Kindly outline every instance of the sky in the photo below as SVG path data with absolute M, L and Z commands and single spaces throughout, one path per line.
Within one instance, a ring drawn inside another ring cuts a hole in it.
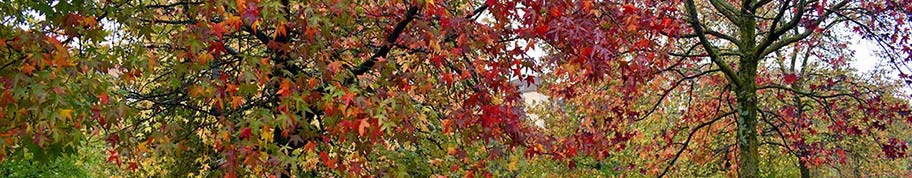
M 871 41 L 862 39 L 858 35 L 853 35 L 851 42 L 852 42 L 848 47 L 850 49 L 855 51 L 854 58 L 857 59 L 850 63 L 850 66 L 858 70 L 858 72 L 865 73 L 870 71 L 876 68 L 877 63 L 879 63 L 880 59 L 874 55 L 875 51 L 872 47 L 876 47 L 876 43 Z

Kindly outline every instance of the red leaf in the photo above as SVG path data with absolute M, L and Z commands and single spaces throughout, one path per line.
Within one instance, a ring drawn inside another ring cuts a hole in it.
M 246 23 L 253 24 L 257 21 L 259 20 L 259 11 L 256 3 L 254 2 L 247 2 L 246 9 L 244 9 L 244 13 L 242 15 L 243 19 L 246 20 Z
M 583 47 L 581 51 L 581 55 L 585 56 L 586 57 L 591 56 L 592 52 L 592 48 L 590 47 Z
M 545 36 L 549 29 L 549 26 L 546 24 L 541 24 L 535 28 L 535 34 L 538 36 Z
M 121 163 L 121 162 L 119 158 L 119 154 L 115 149 L 114 151 L 113 149 L 108 151 L 109 153 L 109 155 L 107 159 L 108 162 L 115 162 L 119 167 Z
M 797 76 L 794 74 L 787 74 L 783 76 L 783 82 L 787 85 L 789 85 L 793 83 L 797 80 Z
M 211 53 L 213 53 L 213 57 L 218 58 L 222 53 L 226 51 L 224 44 L 225 43 L 223 43 L 219 41 L 212 41 L 208 43 L 210 43 L 210 46 L 208 50 Z
M 452 73 L 446 72 L 444 72 L 442 76 L 442 80 L 448 85 L 451 85 L 454 81 L 454 79 Z
M 243 128 L 240 134 L 239 135 L 239 136 L 241 139 L 245 139 L 250 137 L 252 133 L 251 134 L 251 129 L 249 128 Z
M 432 63 L 433 63 L 435 67 L 441 67 L 443 63 L 443 58 L 441 56 L 437 55 L 434 56 L 430 59 Z
M 219 40 L 223 39 L 223 36 L 226 31 L 227 31 L 223 24 L 221 23 L 214 23 L 210 24 L 210 33 L 211 33 L 217 36 Z
M 325 151 L 321 151 L 320 153 L 320 157 L 324 164 L 328 167 L 332 169 L 336 168 L 335 167 L 335 159 L 330 159 L 327 152 Z
M 102 103 L 100 104 L 108 104 L 109 102 L 109 95 L 107 93 L 103 92 L 101 93 L 96 97 L 98 97 L 100 102 Z
M 493 6 L 497 1 L 498 0 L 486 0 L 485 3 L 485 5 L 489 6 Z
M 130 162 L 129 165 L 129 169 L 132 171 L 136 171 L 134 170 L 138 169 L 138 164 L 135 162 Z

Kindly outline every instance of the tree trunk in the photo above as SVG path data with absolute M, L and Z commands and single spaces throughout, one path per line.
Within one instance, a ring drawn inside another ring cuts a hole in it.
M 742 86 L 737 92 L 738 102 L 738 106 L 737 110 L 738 114 L 737 124 L 738 126 L 737 135 L 738 139 L 737 142 L 740 149 L 739 172 L 739 177 L 746 178 L 758 177 L 759 156 L 758 147 L 759 147 L 756 127 L 757 125 L 757 100 L 755 87 L 753 82 L 746 82 L 750 86 Z
M 759 177 L 759 156 L 758 147 L 759 147 L 757 130 L 758 114 L 758 101 L 756 93 L 757 88 L 756 83 L 757 69 L 761 56 L 754 56 L 758 49 L 756 39 L 757 35 L 756 30 L 756 20 L 751 12 L 747 10 L 743 10 L 739 26 L 740 37 L 741 43 L 737 45 L 742 56 L 740 59 L 740 65 L 736 76 L 741 82 L 736 89 L 736 93 L 738 101 L 737 141 L 740 151 L 739 170 L 740 168 L 739 177 L 744 178 L 752 178 Z M 744 4 L 750 4 L 751 0 L 744 0 Z
M 809 169 L 805 163 L 805 162 L 800 160 L 800 156 L 799 159 L 799 166 L 800 174 L 801 178 L 810 178 L 810 173 Z

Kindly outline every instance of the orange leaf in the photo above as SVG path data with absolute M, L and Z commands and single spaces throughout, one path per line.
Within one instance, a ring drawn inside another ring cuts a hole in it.
M 20 67 L 20 70 L 25 73 L 31 75 L 36 68 L 31 64 L 29 63 L 27 63 Z
M 225 22 L 227 25 L 233 28 L 237 31 L 240 30 L 240 29 L 242 22 L 240 18 L 241 17 L 235 16 L 231 16 L 227 18 Z
M 238 85 L 234 84 L 226 84 L 226 92 L 231 93 L 229 94 L 233 94 L 237 92 L 238 90 Z
M 358 128 L 359 134 L 360 136 L 364 136 L 367 128 L 371 125 L 368 123 L 368 119 L 361 119 Z
M 331 73 L 335 73 L 338 72 L 341 67 L 342 64 L 341 63 L 337 61 L 333 61 L 328 65 L 328 69 Z
M 444 72 L 443 77 L 442 75 L 442 79 L 447 85 L 451 85 L 453 82 L 454 81 L 453 76 L 452 74 L 448 72 Z
M 97 20 L 96 22 L 95 18 L 91 17 L 86 17 L 83 22 L 86 26 L 91 27 L 95 27 L 97 24 Z
M 286 36 L 286 28 L 284 23 L 280 23 L 277 27 L 275 31 L 275 37 L 282 37 Z
M 191 91 L 189 93 L 191 97 L 196 97 L 203 93 L 203 89 L 201 87 L 197 86 L 191 86 L 189 90 Z
M 308 141 L 305 145 L 304 147 L 306 151 L 311 152 L 315 150 L 316 146 L 316 144 L 312 141 Z
M 279 94 L 283 97 L 285 97 L 290 93 L 292 81 L 288 79 L 284 79 L 282 83 L 280 84 L 280 88 L 277 94 Z
M 240 96 L 235 96 L 233 97 L 232 98 L 232 106 L 238 108 L 236 107 L 240 107 L 242 104 L 243 106 L 244 98 Z
M 316 85 L 318 81 L 317 82 L 316 78 L 311 78 L 309 79 L 308 80 L 308 87 L 310 88 L 314 88 Z

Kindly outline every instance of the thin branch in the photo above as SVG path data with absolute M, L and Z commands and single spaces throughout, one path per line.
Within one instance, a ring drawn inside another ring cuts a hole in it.
M 198 22 L 198 21 L 194 19 L 182 20 L 169 20 L 151 19 L 140 19 L 141 22 L 154 23 L 158 23 L 176 25 L 185 25 L 194 24 Z
M 661 104 L 667 95 L 671 93 L 672 89 L 673 90 L 682 83 L 687 80 L 691 80 L 705 75 L 708 74 L 720 71 L 719 69 L 714 69 L 712 70 L 704 71 L 704 72 L 691 76 L 686 76 L 680 80 L 679 80 L 670 88 L 664 91 L 661 97 L 660 98 L 647 113 L 637 120 L 641 120 L 646 118 L 656 111 L 657 107 Z
M 162 4 L 148 5 L 144 7 L 149 8 L 169 8 L 181 5 L 187 6 L 188 5 L 199 5 L 204 3 L 202 2 L 195 2 L 183 1 L 181 2 L 177 2 L 169 4 Z
M 804 32 L 791 37 L 785 38 L 777 42 L 773 43 L 779 36 L 771 36 L 764 40 L 754 53 L 753 56 L 761 57 L 790 44 L 801 40 L 811 35 L 815 30 L 813 29 L 808 29 Z M 819 17 L 820 18 L 813 22 L 813 26 L 821 25 L 820 24 L 839 9 L 847 5 L 848 1 L 844 0 L 830 8 L 828 8 L 827 12 Z M 790 26 L 787 26 L 779 31 L 775 31 L 770 33 L 776 33 L 781 35 L 784 31 L 789 29 L 794 28 L 795 24 Z M 837 22 L 832 22 L 834 23 L 829 24 L 826 28 L 832 27 Z M 795 15 L 800 16 L 800 13 Z M 800 22 L 800 17 L 798 19 Z
M 706 31 L 705 29 L 705 33 L 716 37 L 724 39 L 731 42 L 735 44 L 740 44 L 740 40 L 730 35 L 725 34 L 717 31 L 707 29 Z
M 729 112 L 719 116 L 708 122 L 704 123 L 701 124 L 694 128 L 689 134 L 685 142 L 684 141 L 684 146 L 677 152 L 675 156 L 669 164 L 669 165 L 665 167 L 664 171 L 658 176 L 660 178 L 665 176 L 670 169 L 676 162 L 680 156 L 686 149 L 694 134 L 702 128 L 708 126 L 717 121 L 727 116 L 734 114 L 734 112 Z
M 852 98 L 858 102 L 858 104 L 863 105 L 865 102 L 856 96 L 852 94 L 846 93 L 839 93 L 831 95 L 820 95 L 812 93 L 801 91 L 791 88 L 783 86 L 777 85 L 768 85 L 766 86 L 758 87 L 757 90 L 772 89 L 777 89 L 789 91 L 798 94 L 813 98 L 825 99 L 829 98 L 842 97 L 848 97 Z

